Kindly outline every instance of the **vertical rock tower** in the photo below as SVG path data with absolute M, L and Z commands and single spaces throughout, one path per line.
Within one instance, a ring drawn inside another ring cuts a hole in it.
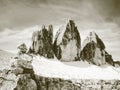
M 44 27 L 46 26 L 42 26 L 41 30 L 34 32 L 33 31 L 32 40 L 32 45 L 29 50 L 30 53 L 39 54 L 41 56 L 43 56 L 47 58 L 54 58 L 53 45 L 52 47 L 53 43 L 53 26 L 51 25 L 49 25 L 48 30 Z
M 82 47 L 81 54 L 80 55 L 82 60 L 86 60 L 90 63 L 92 63 L 98 65 L 102 65 L 107 63 L 113 65 L 113 60 L 111 56 L 112 55 L 110 55 L 106 52 L 104 43 L 103 42 L 98 36 L 95 32 L 90 32 L 86 39 L 84 41 Z
M 74 61 L 79 60 L 80 51 L 81 45 L 81 40 L 80 35 L 76 26 L 75 25 L 74 21 L 73 20 L 69 20 L 68 23 L 60 28 L 56 35 L 54 43 L 54 51 L 55 55 L 59 60 L 64 61 Z

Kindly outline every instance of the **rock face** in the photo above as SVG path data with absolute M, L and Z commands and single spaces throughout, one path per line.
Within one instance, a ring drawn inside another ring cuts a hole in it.
M 82 80 L 81 78 L 81 81 L 80 79 L 78 84 L 80 84 L 81 88 L 80 90 L 119 90 L 120 88 L 120 83 L 119 85 L 120 81 L 120 80 L 98 80 L 88 79 Z
M 68 21 L 67 25 L 61 27 L 59 31 L 57 32 L 54 43 L 54 51 L 55 55 L 59 60 L 64 61 L 72 61 L 79 60 L 79 57 L 81 45 L 81 41 L 79 33 L 77 27 L 76 27 L 74 22 L 73 20 L 69 20 L 69 23 Z
M 26 47 L 25 43 L 24 43 L 19 46 L 18 47 L 19 50 L 18 54 L 26 53 L 27 49 L 27 45 Z
M 34 79 L 33 78 L 34 72 L 31 65 L 29 61 L 21 60 L 16 60 L 11 64 L 11 68 L 7 70 L 7 69 L 0 72 L 0 79 L 1 77 L 0 82 L 0 90 L 37 90 L 37 85 Z
M 81 90 L 81 88 L 79 84 L 78 86 L 75 82 L 74 84 L 71 80 L 66 80 L 58 78 L 42 77 L 43 76 L 35 76 L 37 81 L 38 90 Z
M 86 60 L 91 63 L 98 65 L 102 65 L 107 63 L 113 65 L 113 61 L 112 56 L 108 54 L 105 50 L 105 46 L 103 42 L 98 36 L 95 32 L 90 32 L 88 36 L 83 43 L 82 50 L 81 49 L 81 54 L 80 55 L 82 60 Z
M 42 26 L 42 29 L 39 31 L 33 32 L 32 39 L 32 45 L 29 50 L 29 53 L 39 54 L 39 55 L 49 58 L 54 58 L 53 45 L 52 47 L 53 41 L 53 28 L 51 24 L 48 28 L 48 30 L 44 27 L 46 26 Z
M 112 60 L 112 55 L 110 55 L 106 50 L 105 53 L 105 61 L 109 64 L 113 66 L 115 66 L 115 63 L 113 59 Z M 119 65 L 120 67 L 120 64 Z

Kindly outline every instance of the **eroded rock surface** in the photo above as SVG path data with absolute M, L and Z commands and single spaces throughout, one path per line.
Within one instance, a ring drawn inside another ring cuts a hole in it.
M 46 26 L 42 26 L 41 30 L 34 32 L 33 31 L 32 40 L 32 45 L 29 50 L 29 53 L 38 54 L 41 56 L 43 56 L 47 58 L 54 58 L 53 45 L 53 27 L 51 24 L 48 29 L 48 30 L 44 27 Z
M 86 60 L 90 63 L 92 63 L 98 65 L 103 65 L 107 63 L 111 65 L 114 65 L 113 61 L 112 56 L 107 53 L 105 49 L 105 46 L 103 42 L 98 36 L 95 32 L 90 32 L 86 39 L 85 40 L 82 46 L 81 54 L 80 55 L 82 60 Z
M 55 38 L 54 45 L 54 52 L 56 57 L 62 61 L 72 61 L 79 60 L 80 49 L 81 47 L 81 42 L 80 35 L 76 26 L 75 25 L 74 21 L 73 20 L 69 20 L 69 23 L 68 21 L 67 25 L 62 26 L 57 33 Z
M 1 77 L 0 82 L 0 90 L 37 90 L 37 85 L 35 81 L 35 80 L 32 79 L 32 78 L 34 74 L 34 73 L 30 64 L 31 63 L 27 63 L 24 59 L 23 61 L 21 60 L 17 60 L 12 64 L 11 69 L 7 70 L 7 69 L 0 72 L 0 79 Z

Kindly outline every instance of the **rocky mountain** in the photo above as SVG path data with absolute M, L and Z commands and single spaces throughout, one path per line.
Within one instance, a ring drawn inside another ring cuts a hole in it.
M 105 46 L 103 42 L 95 32 L 90 32 L 86 39 L 84 41 L 82 47 L 81 54 L 80 55 L 82 60 L 86 60 L 90 63 L 92 63 L 98 65 L 103 65 L 109 63 L 107 64 L 114 65 L 113 60 L 111 55 L 109 55 L 109 53 L 105 50 Z
M 29 49 L 28 53 L 31 54 L 29 53 L 36 54 L 40 54 L 38 55 L 43 56 L 50 59 L 51 58 L 57 57 L 58 60 L 63 61 L 68 61 L 66 62 L 73 61 L 80 61 L 81 59 L 84 60 L 88 61 L 88 62 L 99 66 L 100 65 L 111 64 L 109 65 L 116 66 L 120 66 L 120 64 L 118 62 L 114 62 L 111 55 L 106 51 L 106 47 L 105 47 L 104 43 L 95 32 L 90 32 L 86 39 L 84 41 L 81 47 L 81 39 L 80 34 L 73 20 L 69 20 L 66 24 L 61 27 L 60 28 L 57 32 L 54 39 L 53 38 L 53 26 L 51 25 L 48 26 L 48 30 L 45 26 L 42 26 L 42 28 L 40 30 L 33 32 L 32 39 L 32 44 L 30 48 Z
M 32 45 L 29 50 L 28 53 L 40 54 L 38 55 L 43 56 L 49 58 L 54 58 L 53 45 L 53 26 L 51 25 L 49 25 L 48 30 L 44 27 L 46 26 L 42 26 L 41 30 L 34 32 L 33 31 L 32 40 Z
M 55 37 L 54 46 L 54 51 L 55 55 L 59 60 L 64 61 L 74 61 L 79 60 L 79 57 L 81 45 L 81 40 L 80 35 L 76 26 L 73 20 L 69 20 L 66 25 L 62 26 L 57 33 Z

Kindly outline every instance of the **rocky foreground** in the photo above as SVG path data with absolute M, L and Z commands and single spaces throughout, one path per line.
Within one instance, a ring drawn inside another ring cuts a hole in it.
M 5 69 L 2 71 L 0 71 L 0 90 L 120 90 L 120 80 L 65 80 L 60 78 L 56 78 L 44 77 L 40 75 L 35 75 L 33 69 L 32 65 L 31 64 L 32 61 L 29 61 L 17 59 L 11 63 L 11 68 L 9 69 Z

